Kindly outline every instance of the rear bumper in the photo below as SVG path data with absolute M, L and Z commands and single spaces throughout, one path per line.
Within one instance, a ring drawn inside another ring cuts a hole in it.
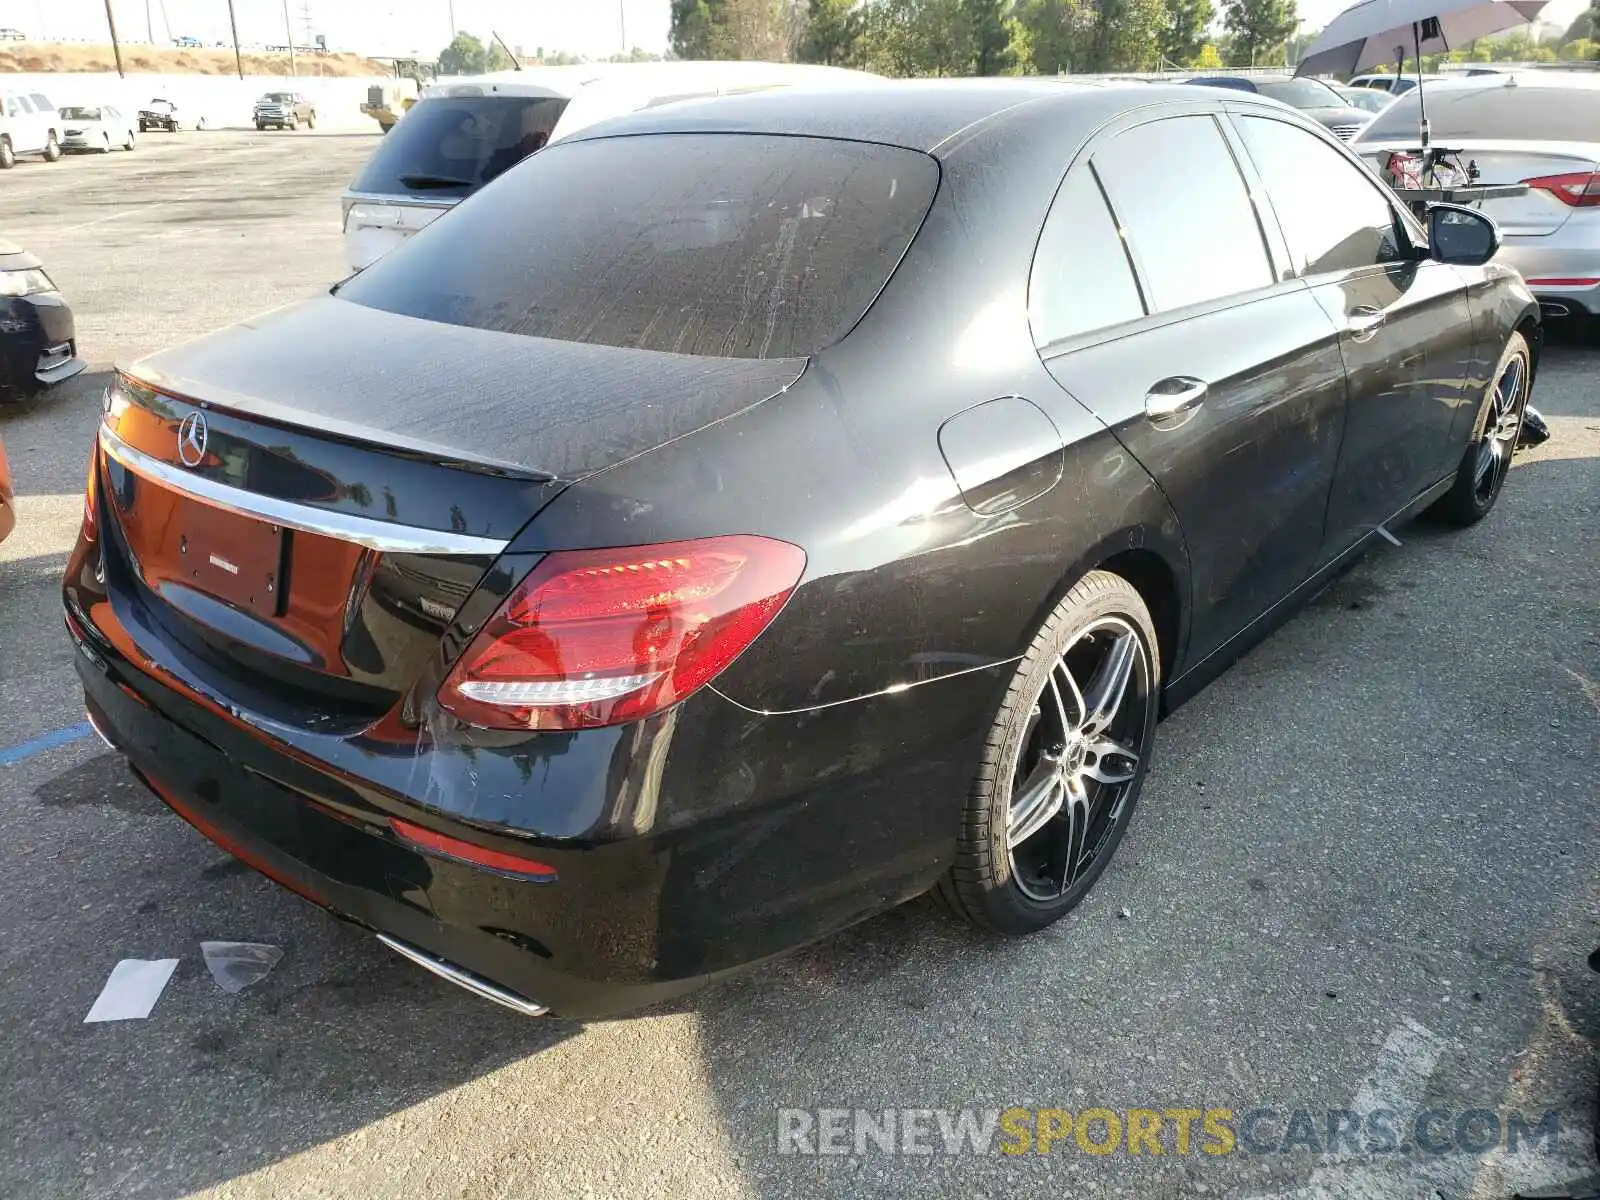
M 671 979 L 585 977 L 572 969 L 573 947 L 556 944 L 571 916 L 556 890 L 583 893 L 571 855 L 559 856 L 565 871 L 552 885 L 515 881 L 420 853 L 390 834 L 378 809 L 365 809 L 341 782 L 329 777 L 322 796 L 267 773 L 258 745 L 220 736 L 215 742 L 193 731 L 189 723 L 219 732 L 205 712 L 174 694 L 151 695 L 149 683 L 106 657 L 105 648 L 80 642 L 77 663 L 90 718 L 101 735 L 126 757 L 132 769 L 169 807 L 211 841 L 275 882 L 336 915 L 521 999 L 529 1009 L 548 1009 L 569 1017 L 597 1017 L 633 1009 L 700 987 L 714 974 Z M 649 929 L 628 930 L 626 898 L 619 895 L 612 934 L 651 934 Z M 443 825 L 473 837 L 471 828 Z M 287 761 L 281 774 L 298 774 Z
M 1519 270 L 1530 289 L 1548 312 L 1560 305 L 1576 315 L 1600 315 L 1600 243 L 1592 247 L 1561 243 L 1568 235 L 1568 228 L 1547 237 L 1507 237 L 1496 260 Z

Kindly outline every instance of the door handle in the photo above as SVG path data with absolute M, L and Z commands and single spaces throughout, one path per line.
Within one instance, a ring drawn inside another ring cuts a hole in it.
M 1194 377 L 1174 376 L 1157 382 L 1147 392 L 1145 398 L 1145 409 L 1147 416 L 1153 419 L 1167 418 L 1193 410 L 1203 402 L 1208 390 L 1208 383 Z
M 1352 310 L 1349 321 L 1348 330 L 1353 341 L 1364 342 L 1374 337 L 1386 322 L 1386 316 L 1381 310 L 1371 306 L 1358 306 Z

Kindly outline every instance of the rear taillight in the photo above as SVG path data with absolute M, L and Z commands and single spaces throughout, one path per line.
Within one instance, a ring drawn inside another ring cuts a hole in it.
M 619 549 L 552 552 L 510 594 L 455 666 L 437 694 L 442 706 L 464 721 L 489 728 L 567 730 L 635 721 L 672 706 L 714 677 L 752 643 L 782 607 L 804 570 L 805 553 L 791 544 L 757 536 L 735 535 Z
M 1569 207 L 1600 207 L 1600 173 L 1578 172 L 1574 173 L 1532 178 L 1523 181 L 1530 189 L 1547 191 Z

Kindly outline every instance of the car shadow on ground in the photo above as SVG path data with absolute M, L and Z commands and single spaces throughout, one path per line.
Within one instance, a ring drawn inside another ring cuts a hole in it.
M 1584 971 L 1595 840 L 1587 760 L 1598 717 L 1579 675 L 1593 670 L 1592 577 L 1550 512 L 1595 495 L 1594 460 L 1519 462 L 1505 504 L 1484 524 L 1460 534 L 1400 531 L 1406 547 L 1380 550 L 1161 727 L 1158 757 L 1129 837 L 1104 879 L 1077 913 L 1033 939 L 990 942 L 918 900 L 655 1015 L 688 1014 L 695 1028 L 713 1109 L 751 1196 L 974 1190 L 947 1175 L 972 1169 L 965 1159 L 805 1158 L 775 1154 L 781 1107 L 1144 1106 L 1298 1100 L 1343 1106 L 1387 1029 L 1414 1018 L 1452 1044 L 1453 1065 L 1430 1085 L 1447 1105 L 1503 1095 L 1507 1056 L 1533 1043 L 1552 1005 L 1579 1045 L 1600 1035 L 1600 994 Z M 8 1070 L 0 1085 L 0 1194 L 178 1198 L 266 1167 L 556 1048 L 585 1029 L 572 1021 L 522 1019 L 444 985 L 234 862 L 171 815 L 110 754 L 86 753 L 59 770 L 34 760 L 1 775 L 0 867 L 17 897 L 0 916 Z M 1229 1165 L 1195 1158 L 1091 1160 L 1078 1156 L 991 1167 L 1066 1195 L 1110 1184 L 1152 1200 L 1202 1181 L 1276 1182 L 1304 1175 L 1303 1159 Z M 82 1016 L 118 958 L 173 956 L 181 965 L 149 1021 L 84 1026 Z M 197 943 L 210 937 L 271 942 L 286 955 L 267 980 L 232 998 L 206 976 Z M 1541 1103 L 1578 1104 L 1593 1081 L 1590 1060 L 1576 1053 L 1542 1063 Z M 641 1104 L 666 1121 L 683 1097 L 610 1096 L 618 1140 L 638 1132 Z M 519 1130 L 534 1156 L 552 1130 Z

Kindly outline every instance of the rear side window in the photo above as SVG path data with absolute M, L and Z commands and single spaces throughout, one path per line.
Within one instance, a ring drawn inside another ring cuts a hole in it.
M 1502 84 L 1465 90 L 1429 88 L 1424 96 L 1433 142 L 1451 146 L 1462 140 L 1594 141 L 1600 138 L 1600 89 L 1585 87 L 1542 87 L 1525 83 L 1512 86 Z M 1406 138 L 1415 140 L 1420 121 L 1419 99 L 1414 90 L 1402 96 L 1374 120 L 1361 137 L 1362 142 Z
M 53 112 L 54 108 L 50 101 L 43 95 L 35 93 L 30 95 L 33 106 L 36 112 L 43 113 Z
M 424 194 L 458 198 L 468 194 L 544 147 L 567 104 L 568 99 L 482 95 L 430 97 L 417 104 L 385 137 L 352 186 L 355 191 L 377 195 Z
M 939 179 L 936 161 L 923 153 L 879 145 L 801 137 L 700 134 L 602 138 L 559 144 L 440 219 L 341 286 L 339 296 L 363 305 L 423 319 L 547 338 L 706 356 L 772 358 L 808 355 L 840 339 L 864 314 L 911 243 L 934 197 Z
M 1189 116 L 1156 121 L 1124 132 L 1094 154 L 1093 162 L 1131 247 L 1153 310 L 1169 310 L 1267 286 L 1274 280 L 1256 213 L 1229 147 L 1211 116 Z
M 1072 171 L 1063 184 L 1046 221 L 1034 261 L 1029 297 L 1030 320 L 1035 340 L 1041 348 L 1070 337 L 1146 315 L 1123 243 L 1092 170 L 1085 164 Z

